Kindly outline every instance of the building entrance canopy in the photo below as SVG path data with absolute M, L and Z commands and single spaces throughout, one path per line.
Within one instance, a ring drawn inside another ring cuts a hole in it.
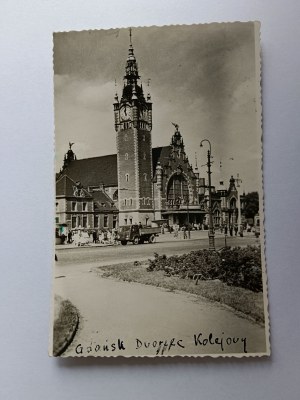
M 199 214 L 204 215 L 207 213 L 203 210 L 196 210 L 184 209 L 180 209 L 178 210 L 175 209 L 171 210 L 167 210 L 162 212 L 163 215 L 181 214 L 188 214 L 186 213 L 193 214 Z

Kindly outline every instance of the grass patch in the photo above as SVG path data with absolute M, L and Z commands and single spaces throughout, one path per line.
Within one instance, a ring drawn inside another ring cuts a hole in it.
M 263 294 L 260 292 L 258 293 L 239 287 L 230 286 L 218 280 L 213 280 L 199 281 L 195 286 L 195 281 L 188 279 L 183 279 L 175 275 L 167 276 L 163 270 L 147 272 L 147 264 L 135 265 L 132 263 L 123 263 L 115 265 L 100 267 L 97 269 L 99 274 L 103 277 L 108 278 L 114 278 L 129 282 L 135 282 L 143 284 L 150 285 L 167 289 L 171 291 L 179 290 L 201 296 L 212 301 L 220 303 L 229 306 L 242 313 L 252 318 L 259 323 L 264 323 L 264 315 Z
M 74 305 L 68 300 L 64 300 L 59 296 L 55 296 L 55 313 L 54 317 L 53 338 L 53 355 L 58 356 L 62 354 L 71 342 L 75 334 L 78 325 L 79 315 L 78 311 Z

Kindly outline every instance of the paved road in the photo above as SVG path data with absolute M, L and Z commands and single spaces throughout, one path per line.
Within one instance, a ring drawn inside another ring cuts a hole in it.
M 125 246 L 120 245 L 116 246 L 100 247 L 83 247 L 67 249 L 67 248 L 56 250 L 60 265 L 78 265 L 87 264 L 102 265 L 134 260 L 146 259 L 153 256 L 155 252 L 168 255 L 177 254 L 182 254 L 194 250 L 208 248 L 208 238 L 199 238 L 187 240 L 173 240 L 169 235 L 170 241 L 166 241 L 167 237 L 164 237 L 164 241 L 159 237 L 157 242 L 152 244 L 145 244 L 135 245 L 129 244 Z M 231 246 L 243 246 L 249 244 L 253 245 L 258 243 L 258 239 L 254 237 L 246 237 L 242 238 L 238 237 L 229 237 L 227 240 L 227 244 Z M 224 244 L 224 237 L 216 237 L 216 248 L 221 248 Z

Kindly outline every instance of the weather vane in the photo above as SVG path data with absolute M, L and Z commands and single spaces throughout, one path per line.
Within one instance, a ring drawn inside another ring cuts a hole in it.
M 172 124 L 176 129 L 177 132 L 179 128 L 179 125 L 177 123 L 171 122 Z

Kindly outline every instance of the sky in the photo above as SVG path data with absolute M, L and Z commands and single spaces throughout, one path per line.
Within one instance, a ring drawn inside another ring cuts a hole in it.
M 169 145 L 175 127 L 170 122 L 178 123 L 190 162 L 194 167 L 196 156 L 201 177 L 207 177 L 207 143 L 200 149 L 200 140 L 207 139 L 211 141 L 213 159 L 212 181 L 217 187 L 220 180 L 227 182 L 232 174 L 235 178 L 238 173 L 242 181 L 241 187 L 246 193 L 260 188 L 261 170 L 261 133 L 257 125 L 257 104 L 260 100 L 256 89 L 259 78 L 255 62 L 255 39 L 253 23 L 228 23 L 199 25 L 132 28 L 132 41 L 145 94 L 151 93 L 153 109 L 152 147 Z M 114 128 L 113 104 L 115 92 L 121 97 L 129 40 L 129 29 L 117 29 L 54 33 L 54 94 L 56 149 L 56 170 L 60 169 L 69 141 L 74 142 L 73 150 L 78 159 L 116 153 L 116 134 Z M 150 87 L 146 86 L 150 78 Z

